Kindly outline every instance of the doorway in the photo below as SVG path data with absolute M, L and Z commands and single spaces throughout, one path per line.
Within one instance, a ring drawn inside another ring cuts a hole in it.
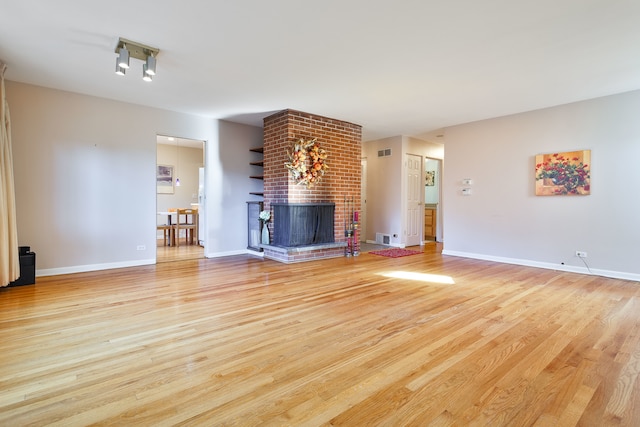
M 441 168 L 442 160 L 433 158 L 425 157 L 425 178 L 424 197 L 425 219 L 423 238 L 423 242 L 441 241 L 441 205 L 440 201 L 441 189 Z
M 204 191 L 205 141 L 162 135 L 157 135 L 156 184 L 156 223 L 157 227 L 156 238 L 156 263 L 160 263 L 188 259 L 204 258 L 204 247 L 206 243 L 204 239 Z M 180 216 L 181 223 L 187 220 L 196 224 L 200 232 L 193 232 L 193 236 L 185 230 L 181 230 L 180 235 L 176 234 L 170 235 L 175 231 L 165 231 L 166 227 L 174 224 L 178 220 L 177 209 L 192 209 L 198 213 L 187 217 Z

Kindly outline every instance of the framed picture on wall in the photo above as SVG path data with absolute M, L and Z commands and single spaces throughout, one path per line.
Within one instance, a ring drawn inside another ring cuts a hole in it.
M 157 194 L 173 194 L 174 192 L 173 173 L 174 167 L 171 165 L 157 165 L 156 181 L 157 189 Z
M 590 169 L 591 159 L 591 150 L 579 150 L 581 151 L 563 152 L 544 154 L 540 154 L 536 156 L 535 174 L 536 196 L 561 195 L 589 195 L 591 187 L 591 173 Z
M 425 171 L 425 186 L 434 186 L 435 184 L 435 171 Z

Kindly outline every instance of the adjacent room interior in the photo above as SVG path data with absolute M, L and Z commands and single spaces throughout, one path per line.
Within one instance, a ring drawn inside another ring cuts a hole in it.
M 156 184 L 157 228 L 156 259 L 157 263 L 199 258 L 204 257 L 204 215 L 205 175 L 204 152 L 205 142 L 170 136 L 157 135 L 157 163 Z M 177 231 L 174 226 L 177 222 L 189 226 Z M 188 213 L 182 214 L 177 211 L 183 209 L 190 209 Z

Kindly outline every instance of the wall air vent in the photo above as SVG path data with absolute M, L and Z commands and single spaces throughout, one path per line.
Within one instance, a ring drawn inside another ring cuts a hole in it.
M 386 148 L 388 149 L 378 150 L 378 157 L 384 157 L 391 156 L 391 150 L 390 148 Z
M 381 233 L 376 233 L 376 244 L 380 244 L 389 245 L 390 243 L 390 235 Z

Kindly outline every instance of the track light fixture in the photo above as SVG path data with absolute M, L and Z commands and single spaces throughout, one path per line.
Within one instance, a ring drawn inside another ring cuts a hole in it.
M 114 52 L 118 54 L 116 65 L 116 74 L 121 75 L 125 75 L 126 71 L 129 67 L 129 61 L 130 57 L 144 61 L 143 68 L 143 80 L 151 82 L 156 73 L 156 58 L 159 52 L 159 49 L 121 38 L 120 38 Z

